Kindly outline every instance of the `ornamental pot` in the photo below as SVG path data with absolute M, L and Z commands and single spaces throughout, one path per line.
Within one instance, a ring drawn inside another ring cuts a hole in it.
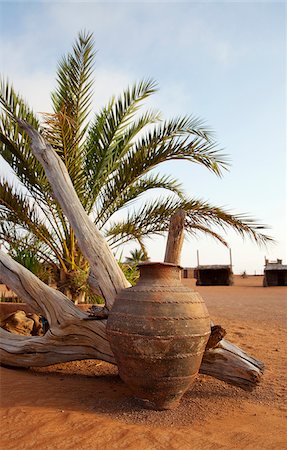
M 130 387 L 136 397 L 147 401 L 156 409 L 171 409 L 177 405 L 185 391 L 190 388 L 198 372 L 207 341 L 210 334 L 210 320 L 207 309 L 203 300 L 199 294 L 181 283 L 181 267 L 170 263 L 155 263 L 149 262 L 140 264 L 140 277 L 138 282 L 135 286 L 122 290 L 118 295 L 110 312 L 107 323 L 107 333 L 111 347 L 115 357 L 121 379 Z

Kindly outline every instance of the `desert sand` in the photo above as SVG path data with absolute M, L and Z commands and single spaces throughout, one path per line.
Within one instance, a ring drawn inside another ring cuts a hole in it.
M 39 369 L 19 369 L 1 368 L 1 449 L 69 449 L 98 450 L 125 449 L 129 450 L 210 449 L 287 449 L 286 424 L 286 326 L 287 310 L 286 305 L 287 287 L 262 288 L 262 277 L 249 277 L 245 279 L 236 276 L 234 286 L 208 287 L 196 287 L 206 301 L 211 316 L 214 322 L 223 326 L 228 333 L 226 338 L 266 364 L 266 370 L 261 382 L 253 392 L 249 393 L 209 377 L 200 375 L 192 389 L 187 392 L 176 410 L 168 411 L 154 411 L 144 409 L 118 377 L 116 367 L 103 362 L 91 360 L 61 364 Z M 194 286 L 194 280 L 184 280 L 189 285 Z

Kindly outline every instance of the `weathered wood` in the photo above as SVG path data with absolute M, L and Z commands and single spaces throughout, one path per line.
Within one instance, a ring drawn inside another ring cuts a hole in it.
M 116 295 L 120 290 L 130 285 L 124 276 L 106 241 L 88 215 L 84 209 L 76 193 L 68 173 L 66 166 L 49 144 L 47 144 L 41 134 L 25 121 L 18 119 L 19 126 L 26 131 L 31 139 L 31 148 L 34 155 L 42 165 L 53 190 L 55 197 L 61 206 L 77 238 L 79 246 L 90 265 L 90 272 L 89 283 L 94 291 L 102 296 L 105 300 L 108 308 L 112 305 Z
M 105 330 L 107 321 L 91 321 L 83 320 L 88 316 L 62 293 L 46 285 L 33 274 L 0 250 L 0 276 L 19 297 L 32 306 L 35 312 L 42 314 L 48 321 L 50 328 L 44 336 L 38 337 L 28 337 L 10 333 L 0 328 L 0 358 L 2 364 L 18 367 L 45 366 L 52 364 L 76 360 L 89 359 L 101 359 L 108 362 L 114 363 L 114 358 L 107 339 Z
M 212 325 L 211 328 L 211 333 L 208 341 L 206 345 L 206 350 L 208 350 L 216 347 L 219 342 L 224 338 L 226 334 L 226 330 L 225 330 L 219 325 Z
M 180 265 L 181 256 L 181 252 L 184 239 L 184 225 L 186 214 L 184 210 L 179 210 L 171 217 L 170 222 L 165 254 L 164 262 L 176 264 Z
M 235 386 L 239 387 L 244 390 L 249 391 L 253 390 L 260 381 L 262 375 L 264 370 L 264 364 L 260 361 L 248 355 L 239 348 L 223 338 L 217 345 L 216 347 L 205 351 L 199 373 L 208 375 Z

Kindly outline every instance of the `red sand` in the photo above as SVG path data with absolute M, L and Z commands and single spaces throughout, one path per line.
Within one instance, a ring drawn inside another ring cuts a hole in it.
M 131 397 L 131 393 L 119 378 L 115 367 L 99 361 L 85 361 L 62 364 L 35 370 L 1 368 L 1 448 L 18 450 L 39 448 L 44 449 L 102 450 L 121 449 L 149 450 L 190 449 L 245 449 L 287 449 L 286 428 L 286 309 L 287 287 L 262 288 L 262 277 L 250 277 L 243 279 L 236 277 L 234 287 L 200 287 L 196 288 L 205 299 L 214 323 L 223 325 L 228 332 L 227 339 L 266 363 L 266 371 L 261 383 L 253 393 L 248 393 L 206 376 L 199 376 L 193 388 L 184 397 L 178 409 L 171 411 L 154 411 L 141 409 L 139 402 Z M 193 280 L 184 282 L 194 285 Z

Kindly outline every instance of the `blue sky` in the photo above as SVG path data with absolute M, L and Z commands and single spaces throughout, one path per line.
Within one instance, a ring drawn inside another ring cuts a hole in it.
M 246 270 L 250 273 L 262 272 L 265 255 L 271 259 L 282 258 L 286 261 L 286 195 L 286 5 L 282 2 L 184 2 L 180 3 L 166 2 L 15 2 L 0 2 L 1 71 L 25 97 L 36 111 L 46 111 L 50 109 L 49 93 L 53 89 L 57 62 L 69 49 L 79 30 L 84 29 L 94 32 L 97 51 L 95 74 L 96 78 L 94 108 L 103 106 L 112 94 L 117 94 L 129 84 L 144 77 L 153 77 L 158 81 L 160 89 L 151 103 L 163 112 L 164 117 L 192 114 L 202 117 L 215 130 L 217 139 L 231 159 L 232 167 L 221 180 L 203 168 L 183 162 L 166 164 L 161 170 L 180 179 L 188 195 L 205 199 L 237 213 L 246 212 L 272 228 L 268 231 L 278 242 L 263 250 L 248 241 L 243 241 L 231 231 L 226 237 L 232 249 L 235 273 Z M 201 264 L 229 263 L 229 250 L 201 235 L 198 240 L 192 239 L 185 241 L 182 263 L 189 266 L 196 264 L 196 250 L 199 249 Z M 164 239 L 147 242 L 152 260 L 162 260 L 164 252 Z

